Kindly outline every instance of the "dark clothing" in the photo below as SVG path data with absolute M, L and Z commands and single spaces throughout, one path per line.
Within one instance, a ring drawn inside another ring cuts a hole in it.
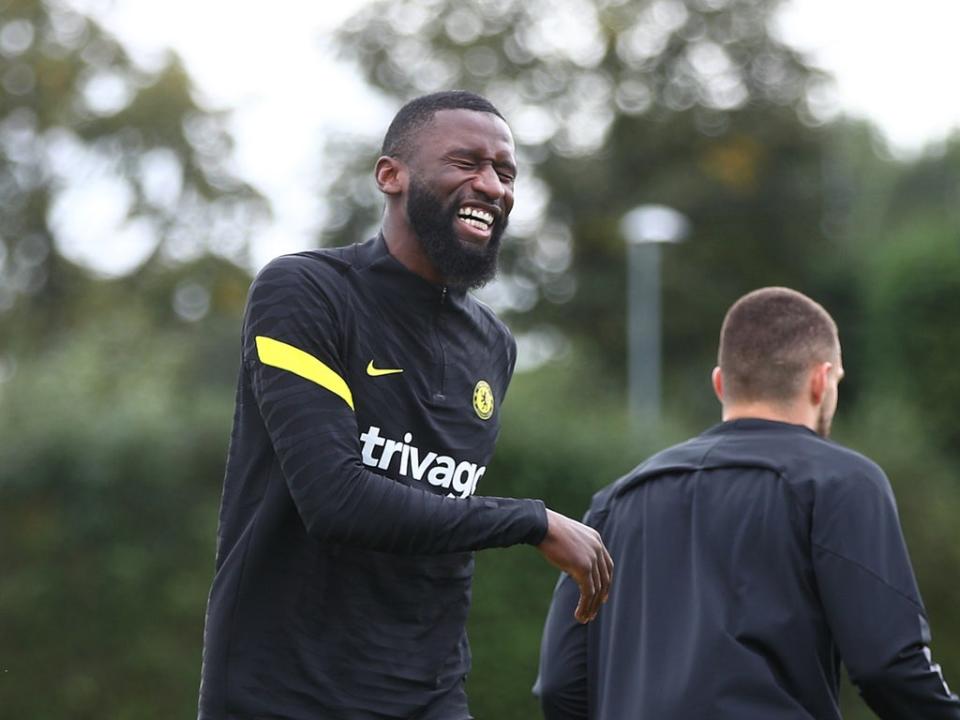
M 696 438 L 659 453 L 595 496 L 585 521 L 598 530 L 616 563 L 610 600 L 588 627 L 572 621 L 578 590 L 566 576 L 560 580 L 548 616 L 541 651 L 540 675 L 536 686 L 547 720 L 586 718 L 593 720 L 828 720 L 839 718 L 838 693 L 841 659 L 868 704 L 882 718 L 960 719 L 960 699 L 950 694 L 928 653 L 929 629 L 900 528 L 892 490 L 882 470 L 871 461 L 800 426 L 760 420 L 739 420 L 720 424 Z
M 244 320 L 241 370 L 221 507 L 215 575 L 208 604 L 199 715 L 204 720 L 282 718 L 290 720 L 402 718 L 461 720 L 469 717 L 462 685 L 471 662 L 465 627 L 470 598 L 474 549 L 541 541 L 546 531 L 546 514 L 542 502 L 472 496 L 493 451 L 499 428 L 499 409 L 515 364 L 515 343 L 504 325 L 484 306 L 465 293 L 438 288 L 403 268 L 379 237 L 361 245 L 282 256 L 268 265 L 252 284 Z

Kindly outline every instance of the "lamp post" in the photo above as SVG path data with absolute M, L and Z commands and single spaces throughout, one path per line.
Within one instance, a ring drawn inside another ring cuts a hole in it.
M 660 286 L 661 244 L 681 241 L 689 234 L 690 222 L 684 215 L 669 207 L 651 204 L 638 206 L 624 215 L 620 227 L 628 246 L 628 295 L 628 395 L 630 418 L 636 426 L 659 419 L 661 406 L 661 329 Z

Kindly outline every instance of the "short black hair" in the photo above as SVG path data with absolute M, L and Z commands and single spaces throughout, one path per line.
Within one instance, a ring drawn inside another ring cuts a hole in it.
M 723 377 L 725 398 L 736 402 L 753 401 L 788 402 L 794 399 L 801 388 L 805 373 L 817 362 L 838 362 L 839 344 L 837 327 L 833 319 L 823 307 L 802 293 L 783 287 L 767 287 L 748 293 L 732 305 L 723 322 L 719 344 L 718 361 Z
M 441 110 L 455 110 L 462 109 L 490 113 L 504 119 L 502 114 L 489 100 L 472 92 L 460 90 L 438 92 L 418 97 L 408 102 L 397 112 L 385 134 L 380 154 L 403 159 L 408 157 L 412 141 L 418 132 L 432 120 L 435 113 Z

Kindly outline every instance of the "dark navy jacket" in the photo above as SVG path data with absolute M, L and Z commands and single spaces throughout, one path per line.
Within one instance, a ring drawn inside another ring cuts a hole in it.
M 899 524 L 892 490 L 882 470 L 871 461 L 800 426 L 760 420 L 739 420 L 720 424 L 696 438 L 659 453 L 595 496 L 585 521 L 599 530 L 615 562 L 615 575 L 610 598 L 593 623 L 583 627 L 571 620 L 578 595 L 576 587 L 566 576 L 558 584 L 544 631 L 537 691 L 547 720 L 831 720 L 839 718 L 838 693 L 841 661 L 868 704 L 882 718 L 960 719 L 960 699 L 951 695 L 929 653 L 930 632 Z
M 465 630 L 473 569 L 473 549 L 542 541 L 547 526 L 542 502 L 475 496 L 499 431 L 499 410 L 515 364 L 515 341 L 490 310 L 465 293 L 444 290 L 409 272 L 389 254 L 381 237 L 345 248 L 308 252 L 277 258 L 260 273 L 251 288 L 244 321 L 242 357 L 233 430 L 223 488 L 215 573 L 207 610 L 199 717 L 205 720 L 364 720 L 383 719 L 464 720 L 469 717 L 463 687 L 471 661 Z

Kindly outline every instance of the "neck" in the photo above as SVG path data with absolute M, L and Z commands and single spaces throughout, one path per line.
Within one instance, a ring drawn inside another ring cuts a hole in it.
M 388 250 L 392 256 L 409 270 L 436 285 L 444 285 L 444 280 L 424 251 L 423 246 L 406 219 L 397 212 L 388 207 L 385 213 L 381 230 Z
M 724 422 L 741 419 L 758 419 L 782 422 L 804 426 L 816 432 L 817 428 L 817 409 L 813 407 L 806 407 L 797 402 L 784 404 L 764 402 L 740 402 L 723 405 L 722 418 Z

